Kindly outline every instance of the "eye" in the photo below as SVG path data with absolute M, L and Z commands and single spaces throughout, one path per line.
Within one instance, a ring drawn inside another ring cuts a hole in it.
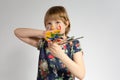
M 51 22 L 46 23 L 49 25 L 51 25 Z
M 56 21 L 57 24 L 61 23 L 59 22 L 61 21 Z

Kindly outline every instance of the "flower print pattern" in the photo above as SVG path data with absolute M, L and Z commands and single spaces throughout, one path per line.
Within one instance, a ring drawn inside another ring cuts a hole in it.
M 46 44 L 48 43 L 46 42 L 45 41 L 44 45 L 41 46 L 40 49 L 39 63 L 38 68 L 38 73 L 37 80 L 74 80 L 73 76 L 69 70 L 67 68 L 62 62 L 62 61 L 52 55 L 50 51 L 48 50 Z M 73 58 L 73 54 L 77 52 L 82 50 L 80 47 L 79 41 L 78 40 L 74 40 L 73 42 L 72 40 L 72 45 L 69 43 L 61 45 L 61 48 L 65 51 L 65 55 L 66 53 L 71 59 Z
M 51 54 L 49 54 L 48 57 L 49 59 L 53 59 L 55 57 Z
M 46 61 L 45 60 L 41 60 L 40 63 L 39 67 L 41 71 L 41 75 L 43 75 L 43 77 L 46 77 L 48 72 L 48 65 Z

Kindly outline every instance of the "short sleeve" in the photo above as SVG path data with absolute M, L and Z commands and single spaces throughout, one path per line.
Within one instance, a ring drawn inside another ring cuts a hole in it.
M 80 46 L 80 44 L 79 40 L 74 40 L 73 42 L 72 40 L 71 52 L 73 54 L 82 50 Z
M 44 39 L 41 38 L 38 43 L 37 48 L 39 51 L 40 49 L 44 44 L 45 43 L 46 43 Z

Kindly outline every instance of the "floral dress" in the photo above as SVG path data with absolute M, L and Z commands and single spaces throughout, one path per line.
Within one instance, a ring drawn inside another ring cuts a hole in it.
M 41 40 L 43 41 L 41 42 L 39 50 L 40 50 L 38 65 L 38 69 L 37 80 L 74 80 L 74 78 L 72 74 L 71 73 L 61 61 L 61 60 L 56 57 L 55 58 L 47 48 L 47 42 L 45 40 Z M 80 47 L 79 41 L 77 40 L 73 40 L 72 43 L 69 43 L 61 45 L 61 48 L 65 51 L 65 55 L 66 53 L 73 61 L 73 54 L 77 52 L 82 50 Z

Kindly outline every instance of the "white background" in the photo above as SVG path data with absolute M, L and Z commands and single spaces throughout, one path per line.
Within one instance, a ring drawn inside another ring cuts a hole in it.
M 80 40 L 84 53 L 84 58 L 86 69 L 86 75 L 84 80 L 120 80 L 120 76 L 119 78 L 120 72 L 120 64 L 119 60 L 120 54 L 120 4 L 119 6 L 120 2 L 119 0 L 0 0 L 0 80 L 36 80 L 37 74 L 37 68 L 39 52 L 37 49 L 22 42 L 17 38 L 15 36 L 13 32 L 15 28 L 25 27 L 30 28 L 40 29 L 44 29 L 44 23 L 43 25 L 44 15 L 48 8 L 55 5 L 60 5 L 64 6 L 67 10 L 71 23 L 71 31 L 69 35 L 70 36 L 71 36 L 75 35 L 76 37 L 83 36 L 84 36 L 84 38 Z

